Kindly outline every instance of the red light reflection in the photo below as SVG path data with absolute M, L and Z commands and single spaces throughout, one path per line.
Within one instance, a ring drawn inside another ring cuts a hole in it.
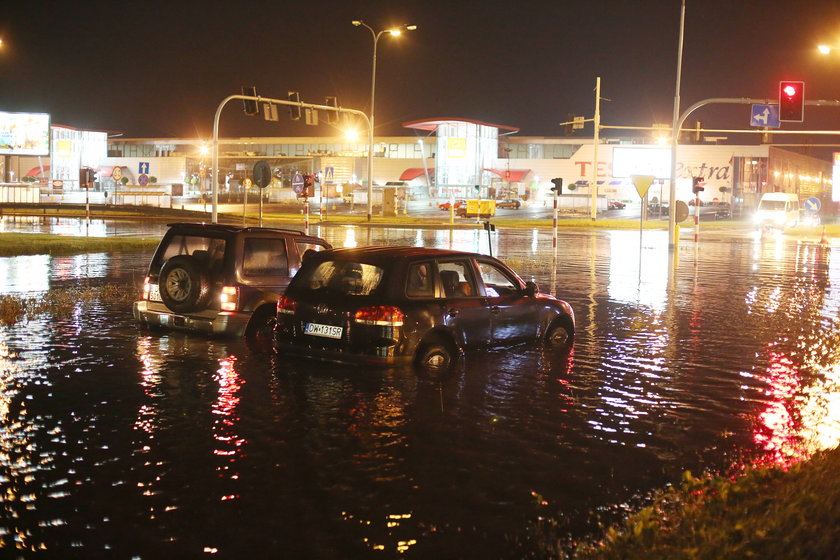
M 236 425 L 240 418 L 237 413 L 237 407 L 240 401 L 238 393 L 244 383 L 235 368 L 237 358 L 234 355 L 219 359 L 219 368 L 214 376 L 214 380 L 218 383 L 218 397 L 213 406 L 213 414 L 217 416 L 213 426 L 214 436 L 218 444 L 214 451 L 215 455 L 227 458 L 226 464 L 217 468 L 220 477 L 232 480 L 238 479 L 239 475 L 232 467 L 242 453 L 242 447 L 248 442 L 236 434 Z M 221 497 L 224 501 L 239 498 L 234 493 Z

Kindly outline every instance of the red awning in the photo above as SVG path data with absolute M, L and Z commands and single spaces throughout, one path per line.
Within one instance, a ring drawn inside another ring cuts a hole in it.
M 32 168 L 25 176 L 28 177 L 37 177 L 41 175 L 49 176 L 50 166 L 46 165 L 42 167 L 40 166 Z
M 423 168 L 408 168 L 400 175 L 399 180 L 402 181 L 409 181 L 421 176 L 423 176 L 427 171 Z M 429 168 L 428 171 L 429 175 L 434 173 L 434 168 Z
M 532 171 L 529 169 L 509 169 L 509 177 L 507 176 L 508 170 L 504 169 L 501 170 L 497 169 L 483 169 L 497 175 L 506 181 L 513 182 L 524 182 L 525 177 Z

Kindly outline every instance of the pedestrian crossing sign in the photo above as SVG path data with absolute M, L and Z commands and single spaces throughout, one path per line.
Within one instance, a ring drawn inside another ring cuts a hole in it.
M 324 175 L 324 179 L 323 184 L 334 184 L 334 167 L 325 167 Z

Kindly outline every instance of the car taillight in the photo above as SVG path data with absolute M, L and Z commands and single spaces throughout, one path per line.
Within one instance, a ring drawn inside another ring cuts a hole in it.
M 149 300 L 150 293 L 151 289 L 150 282 L 150 277 L 146 276 L 144 280 L 143 288 L 142 293 L 142 299 L 145 300 Z
M 277 312 L 285 314 L 294 314 L 296 307 L 296 302 L 290 298 L 285 295 L 281 295 L 277 302 Z
M 358 309 L 355 313 L 354 318 L 355 322 L 363 324 L 383 326 L 402 326 L 404 321 L 404 314 L 398 307 L 390 306 L 370 306 Z
M 238 288 L 231 286 L 223 286 L 220 296 L 220 309 L 223 311 L 236 311 L 238 304 Z

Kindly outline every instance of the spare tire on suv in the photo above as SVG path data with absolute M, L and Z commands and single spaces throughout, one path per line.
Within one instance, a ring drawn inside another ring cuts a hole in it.
M 212 293 L 210 280 L 202 262 L 196 256 L 178 255 L 167 260 L 161 268 L 159 282 L 161 299 L 166 306 L 173 311 L 181 313 L 200 310 L 206 307 L 210 300 Z

